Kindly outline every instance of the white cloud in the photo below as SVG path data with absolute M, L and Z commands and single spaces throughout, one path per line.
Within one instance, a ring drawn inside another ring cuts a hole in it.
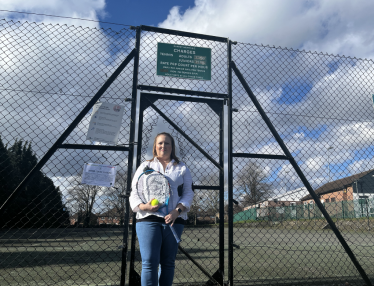
M 343 166 L 346 160 L 354 160 L 356 151 L 370 147 L 374 138 L 374 126 L 367 122 L 373 114 L 372 107 L 368 94 L 374 89 L 372 63 L 367 61 L 343 61 L 333 72 L 329 72 L 329 64 L 342 58 L 250 45 L 239 44 L 233 47 L 235 61 L 289 149 L 296 154 L 296 159 L 314 187 L 327 182 L 329 159 L 326 154 L 326 146 L 334 145 L 334 149 L 331 153 L 331 165 L 340 166 L 342 173 L 354 172 L 370 165 L 369 159 Z M 37 98 L 46 108 L 36 108 L 32 113 L 34 94 L 16 93 L 2 93 L 3 99 L 12 104 L 6 110 L 1 108 L 2 116 L 0 131 L 11 130 L 18 136 L 34 141 L 41 151 L 46 150 L 82 107 L 87 99 L 73 99 L 58 94 L 62 88 L 63 93 L 90 96 L 106 81 L 105 73 L 110 74 L 128 50 L 113 56 L 109 50 L 112 39 L 95 29 L 72 28 L 68 25 L 97 27 L 97 23 L 86 22 L 28 15 L 27 20 L 31 21 L 69 24 L 62 29 L 54 25 L 47 27 L 28 26 L 37 40 L 32 46 L 26 30 L 23 35 L 14 27 L 2 34 L 1 43 L 3 53 L 0 57 L 1 65 L 6 71 L 1 83 L 3 88 L 38 89 L 52 91 L 48 99 Z M 374 45 L 372 27 L 374 23 L 370 14 L 374 7 L 371 1 L 357 1 L 353 3 L 334 0 L 326 1 L 283 1 L 197 0 L 196 5 L 182 13 L 175 6 L 165 21 L 160 26 L 169 28 L 228 37 L 233 40 L 256 44 L 265 44 L 343 54 L 359 57 L 374 57 Z M 210 42 L 158 34 L 144 33 L 141 52 L 139 84 L 162 86 L 222 93 L 226 91 L 226 71 L 225 44 L 214 44 Z M 188 81 L 181 79 L 163 78 L 155 84 L 154 77 L 156 45 L 158 41 L 192 45 L 213 45 L 212 50 L 216 61 L 211 82 Z M 234 139 L 239 138 L 234 145 L 234 151 L 267 154 L 284 154 L 281 150 L 238 82 L 234 80 L 234 105 L 240 112 L 234 114 Z M 104 13 L 105 1 L 51 1 L 46 4 L 40 1 L 0 1 L 3 9 L 25 11 L 93 19 L 97 19 L 97 13 Z M 207 150 L 214 157 L 218 157 L 218 150 L 213 150 L 212 144 L 217 145 L 218 138 L 209 132 L 199 109 L 196 104 L 186 103 L 178 105 L 165 105 L 165 110 L 176 113 L 182 129 L 194 132 L 194 136 L 201 138 L 198 144 Z M 304 99 L 294 104 L 280 104 L 285 84 L 295 77 L 309 80 L 314 86 Z M 81 171 L 81 162 L 98 159 L 100 155 L 77 154 L 71 150 L 67 158 L 58 157 L 59 163 L 63 162 L 69 167 L 60 175 L 60 166 L 49 168 L 55 176 L 75 175 Z M 262 164 L 272 177 L 280 167 L 278 175 L 288 189 L 300 187 L 300 181 L 295 173 L 286 171 L 291 165 L 283 162 L 270 163 Z M 116 82 L 108 96 L 129 97 L 131 90 L 131 66 L 126 74 L 122 75 L 122 83 Z M 195 173 L 199 176 L 198 168 L 213 169 L 189 144 L 185 144 L 187 154 Z M 85 143 L 86 119 L 69 139 L 69 143 Z M 17 109 L 17 101 L 21 96 L 26 106 L 20 113 Z M 160 118 L 153 131 L 166 129 Z M 17 117 L 33 114 L 34 118 L 28 122 Z M 152 121 L 152 113 L 147 111 L 144 120 Z M 12 128 L 10 117 L 17 122 Z M 130 36 L 122 44 L 127 41 L 134 46 Z M 128 124 L 123 133 L 128 135 Z M 42 121 L 47 113 L 48 121 Z M 343 118 L 336 121 L 330 118 Z
M 374 2 L 370 0 L 349 1 L 333 0 L 254 0 L 250 1 L 242 0 L 195 0 L 195 6 L 181 13 L 177 7 L 172 8 L 166 20 L 158 25 L 161 27 L 213 35 L 228 37 L 232 40 L 256 44 L 272 45 L 299 49 L 303 49 L 366 58 L 374 58 L 374 32 L 372 28 L 374 23 L 372 12 L 374 8 Z
M 105 15 L 105 0 L 52 0 L 48 1 L 38 0 L 29 1 L 21 0 L 0 0 L 1 9 L 6 10 L 41 14 L 62 16 L 67 17 L 80 18 L 94 20 L 98 20 L 97 15 Z M 84 21 L 79 20 L 37 15 L 27 14 L 19 14 L 2 11 L 0 11 L 1 18 L 25 19 L 31 22 L 36 22 L 55 23 L 72 25 L 90 27 L 99 27 L 98 23 L 94 22 Z
M 368 158 L 354 162 L 349 166 L 349 169 L 352 174 L 355 174 L 366 171 L 372 169 L 370 170 L 374 169 L 374 159 L 373 157 L 369 157 L 371 158 Z
M 37 157 L 41 158 L 73 120 L 123 60 L 133 46 L 131 45 L 132 33 L 126 32 L 116 33 L 114 37 L 94 28 L 86 28 L 64 25 L 25 22 L 19 23 L 2 20 L 0 34 L 0 47 L 3 52 L 0 57 L 1 86 L 0 95 L 0 132 L 3 142 L 12 144 L 16 138 L 31 142 Z M 86 162 L 97 162 L 109 164 L 118 164 L 124 168 L 123 164 L 124 156 L 109 152 L 89 152 L 73 150 L 58 150 L 42 170 L 49 176 L 70 176 L 81 172 L 82 164 Z M 101 100 L 126 106 L 121 132 L 122 135 L 119 144 L 128 144 L 130 106 L 130 102 L 124 102 L 124 98 L 131 97 L 132 63 L 130 63 L 104 95 Z M 83 120 L 64 142 L 72 144 L 91 144 L 86 139 L 86 133 L 90 114 L 87 114 Z M 111 48 L 113 42 L 118 52 L 114 54 Z M 102 157 L 103 153 L 107 158 Z
M 306 165 L 309 170 L 309 171 L 313 171 L 315 172 L 321 169 L 323 166 L 326 160 L 324 157 L 314 157 L 313 159 L 311 158 L 306 161 Z

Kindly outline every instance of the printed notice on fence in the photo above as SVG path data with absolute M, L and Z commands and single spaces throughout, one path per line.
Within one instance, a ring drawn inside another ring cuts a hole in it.
M 113 186 L 115 183 L 115 181 L 117 166 L 106 165 L 91 163 L 85 163 L 84 165 L 82 177 L 82 184 L 98 186 L 109 187 Z
M 157 69 L 156 76 L 163 76 L 172 77 L 211 81 L 211 49 L 209 48 L 162 43 L 158 43 L 157 50 Z
M 117 145 L 118 139 L 122 121 L 124 110 L 123 106 L 103 102 L 99 102 L 94 105 L 92 114 L 91 119 L 89 125 L 87 136 L 87 140 L 105 143 Z

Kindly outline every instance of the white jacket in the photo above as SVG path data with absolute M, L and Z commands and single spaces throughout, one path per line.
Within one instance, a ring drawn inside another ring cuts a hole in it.
M 150 163 L 149 161 L 143 162 L 136 171 L 133 178 L 131 187 L 132 189 L 129 200 L 132 210 L 137 213 L 137 219 L 145 218 L 150 215 L 154 215 L 162 217 L 161 214 L 154 212 L 143 211 L 138 208 L 139 204 L 143 203 L 139 197 L 136 188 L 136 184 L 140 175 L 143 173 L 143 169 L 147 166 L 163 174 L 168 180 L 173 193 L 172 202 L 169 201 L 170 209 L 174 209 L 180 202 L 187 209 L 178 216 L 187 221 L 187 213 L 191 206 L 193 199 L 194 193 L 192 189 L 192 179 L 191 174 L 189 170 L 184 163 L 180 162 L 179 164 L 175 165 L 173 160 L 165 167 L 165 172 L 162 165 L 156 157 Z M 178 186 L 183 184 L 183 192 L 181 196 L 178 195 Z

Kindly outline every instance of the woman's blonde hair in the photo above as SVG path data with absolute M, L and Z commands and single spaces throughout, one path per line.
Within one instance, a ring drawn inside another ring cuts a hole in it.
M 166 132 L 164 132 L 157 134 L 155 137 L 152 150 L 153 156 L 154 157 L 150 160 L 147 161 L 153 161 L 156 156 L 157 158 L 156 146 L 157 138 L 162 135 L 169 137 L 171 140 L 172 146 L 172 150 L 170 158 L 172 161 L 174 158 L 175 164 L 178 164 L 180 161 L 178 157 L 176 156 L 175 151 L 175 143 L 174 139 L 170 134 Z

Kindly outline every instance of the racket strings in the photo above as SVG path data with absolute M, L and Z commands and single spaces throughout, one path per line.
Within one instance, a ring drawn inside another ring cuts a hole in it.
M 165 204 L 167 201 L 168 196 L 169 198 L 169 184 L 166 178 L 162 175 L 158 173 L 154 173 L 146 177 L 145 182 L 145 189 L 149 199 L 156 198 L 159 202 L 161 204 Z
M 171 191 L 167 178 L 161 174 L 157 172 L 153 172 L 151 173 L 145 173 L 140 176 L 138 180 L 137 187 L 139 198 L 145 203 L 149 202 L 150 200 L 154 198 L 158 200 L 161 208 L 167 204 L 168 199 L 172 192 Z
M 145 192 L 145 177 L 143 173 L 139 178 L 137 184 L 137 190 L 139 198 L 141 199 L 143 203 L 146 203 L 150 200 L 147 200 Z

